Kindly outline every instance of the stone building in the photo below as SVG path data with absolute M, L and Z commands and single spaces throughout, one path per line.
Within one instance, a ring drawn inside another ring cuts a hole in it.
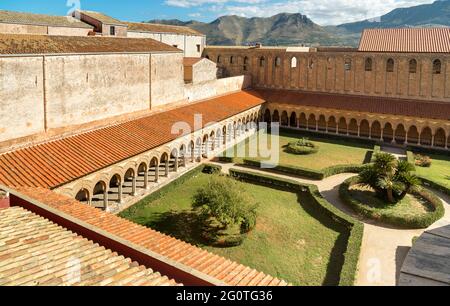
M 127 37 L 127 25 L 124 23 L 116 19 L 101 13 L 92 11 L 78 10 L 74 11 L 72 16 L 77 19 L 81 21 L 94 27 L 95 34 L 97 35 L 108 36 Z
M 450 28 L 430 29 L 406 29 L 366 30 L 363 35 L 359 49 L 332 48 L 312 48 L 307 51 L 290 48 L 260 47 L 207 47 L 203 55 L 216 63 L 226 76 L 245 75 L 251 76 L 253 87 L 259 89 L 261 94 L 268 102 L 265 119 L 279 121 L 282 125 L 324 133 L 333 133 L 345 136 L 370 138 L 404 146 L 422 146 L 448 150 L 450 141 Z
M 75 18 L 68 16 L 54 16 L 38 14 L 24 13 L 0 10 L 0 33 L 11 34 L 29 34 L 52 35 L 77 36 L 86 36 L 93 31 L 93 27 Z

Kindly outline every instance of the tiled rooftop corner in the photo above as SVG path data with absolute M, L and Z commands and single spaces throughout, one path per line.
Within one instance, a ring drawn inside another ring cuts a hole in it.
M 24 187 L 11 190 L 11 206 L 18 205 L 52 220 L 60 220 L 57 223 L 71 230 L 82 228 L 82 236 L 86 237 L 90 236 L 97 237 L 96 241 L 108 242 L 113 246 L 133 252 L 139 258 L 143 258 L 138 261 L 145 265 L 145 259 L 157 266 L 156 270 L 180 283 L 187 285 L 196 285 L 251 286 L 285 286 L 290 284 L 279 279 L 211 253 L 182 241 L 92 207 L 86 206 L 72 199 L 43 188 L 34 188 Z

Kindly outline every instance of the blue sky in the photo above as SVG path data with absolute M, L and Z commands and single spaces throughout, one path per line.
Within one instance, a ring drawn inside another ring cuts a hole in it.
M 74 7 L 81 7 L 81 9 L 100 11 L 119 19 L 133 21 L 142 21 L 152 19 L 169 19 L 176 18 L 187 21 L 192 19 L 209 22 L 222 15 L 229 15 L 233 14 L 248 17 L 267 17 L 281 12 L 298 13 L 305 14 L 318 24 L 325 25 L 330 25 L 362 20 L 379 16 L 399 7 L 406 7 L 433 2 L 435 0 L 385 0 L 381 1 L 367 0 L 292 0 L 288 1 L 276 0 L 133 0 L 127 1 L 117 0 L 0 0 L 0 9 L 59 15 L 64 15 Z

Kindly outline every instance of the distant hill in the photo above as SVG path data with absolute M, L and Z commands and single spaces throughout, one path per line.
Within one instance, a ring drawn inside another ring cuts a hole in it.
M 320 26 L 304 15 L 283 13 L 267 18 L 246 18 L 233 15 L 220 17 L 209 24 L 192 20 L 184 22 L 176 19 L 168 20 L 152 20 L 147 22 L 183 26 L 187 26 L 205 34 L 209 45 L 245 45 L 259 42 L 265 45 L 296 45 L 315 46 L 319 45 L 326 46 L 346 46 L 357 47 L 362 30 L 368 28 L 413 27 L 446 26 L 450 26 L 450 0 L 442 0 L 429 4 L 416 6 L 408 8 L 400 8 L 380 17 L 362 21 L 334 26 Z
M 435 1 L 435 3 L 416 6 L 408 8 L 402 8 L 396 9 L 387 14 L 380 17 L 367 20 L 339 25 L 338 28 L 354 33 L 359 33 L 366 28 L 386 28 L 409 27 L 419 27 L 442 26 L 450 26 L 450 0 L 445 0 L 443 1 Z

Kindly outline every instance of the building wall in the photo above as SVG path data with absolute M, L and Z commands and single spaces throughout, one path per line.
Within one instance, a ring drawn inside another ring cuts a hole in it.
M 150 66 L 151 72 L 151 108 L 160 107 L 166 104 L 178 102 L 184 100 L 184 83 L 183 60 L 183 55 L 180 53 L 168 53 L 166 54 L 155 54 L 151 56 L 151 62 Z
M 127 37 L 127 28 L 126 26 L 112 25 L 103 24 L 102 26 L 102 30 L 101 32 L 103 36 L 111 36 L 110 33 L 111 27 L 115 27 L 115 36 L 120 37 Z
M 60 128 L 74 123 L 82 124 L 115 116 L 148 109 L 150 104 L 149 89 L 149 65 L 150 55 L 146 54 L 138 55 L 123 55 L 89 55 L 46 57 L 45 61 L 47 98 L 47 122 L 48 128 Z
M 450 101 L 450 54 L 365 53 L 361 52 L 288 52 L 284 49 L 276 49 L 206 48 L 203 55 L 217 62 L 220 55 L 219 69 L 222 69 L 225 76 L 248 74 L 252 76 L 254 86 L 258 87 L 312 91 L 332 93 L 379 96 L 431 100 Z M 441 74 L 433 74 L 433 62 L 438 58 L 441 62 Z M 410 62 L 413 58 L 417 61 L 417 73 L 410 73 Z M 390 58 L 394 60 L 393 72 L 387 72 L 387 62 Z M 372 71 L 366 71 L 365 64 L 367 58 L 372 59 Z M 297 62 L 296 67 L 291 67 L 293 57 Z M 264 66 L 260 67 L 260 59 L 264 59 Z M 346 71 L 346 64 L 350 63 L 350 69 Z M 275 63 L 277 58 L 279 58 L 279 67 Z M 247 64 L 243 65 L 246 57 Z
M 82 28 L 60 27 L 44 26 L 34 25 L 16 24 L 12 24 L 0 23 L 0 33 L 11 34 L 25 34 L 50 35 L 73 36 L 87 36 L 91 29 L 87 28 Z
M 128 37 L 133 38 L 150 38 L 167 44 L 172 46 L 176 45 L 179 49 L 184 51 L 184 57 L 201 57 L 202 54 L 205 47 L 205 36 L 186 35 L 182 34 L 158 33 L 142 32 L 128 31 Z M 197 45 L 200 45 L 200 51 L 197 50 Z
M 192 83 L 197 84 L 212 81 L 217 79 L 217 67 L 216 63 L 206 59 L 205 59 L 196 63 L 192 68 Z
M 216 96 L 218 96 L 241 90 L 247 88 L 251 86 L 251 78 L 248 74 L 247 76 L 239 76 L 227 78 L 205 82 L 198 84 L 189 84 L 184 87 L 185 95 L 190 103 L 191 102 L 207 99 Z
M 25 57 L 21 58 L 0 58 L 0 142 L 12 139 L 26 136 L 40 132 L 44 130 L 44 115 L 43 92 L 43 72 L 42 57 L 28 58 Z

